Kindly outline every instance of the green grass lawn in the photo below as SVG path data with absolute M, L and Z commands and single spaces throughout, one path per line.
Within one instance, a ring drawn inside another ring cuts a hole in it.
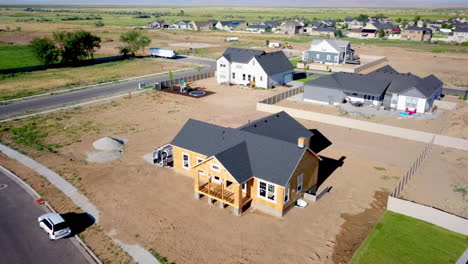
M 32 66 L 36 66 L 41 64 L 39 60 L 33 55 L 32 50 L 29 46 L 25 45 L 10 45 L 0 44 L 0 69 L 4 69 L 21 67 Z
M 298 57 L 299 58 L 294 58 L 290 59 L 291 64 L 295 67 L 293 68 L 297 68 L 297 63 L 301 62 L 302 60 L 302 58 Z
M 316 79 L 311 77 L 307 77 L 305 78 L 294 80 L 300 82 L 304 82 L 305 83 L 314 79 Z
M 432 224 L 399 214 L 387 211 L 384 216 L 364 242 L 351 261 L 352 264 L 360 264 L 375 263 L 384 264 L 388 263 L 423 264 L 430 264 L 455 263 L 468 246 L 468 237 L 442 228 Z

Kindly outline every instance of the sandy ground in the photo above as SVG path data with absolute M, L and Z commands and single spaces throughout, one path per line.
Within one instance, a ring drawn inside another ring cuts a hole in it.
M 462 138 L 464 139 L 468 139 L 468 103 L 465 103 L 464 101 L 454 97 L 447 96 L 447 100 L 452 101 L 457 103 L 457 107 L 456 109 L 448 121 L 447 127 L 443 132 L 444 135 Z
M 206 48 L 217 47 L 218 45 L 211 44 L 207 43 L 196 43 L 188 42 L 190 43 L 184 42 L 180 43 L 172 43 L 169 45 L 175 47 L 192 48 Z
M 468 218 L 468 160 L 468 152 L 448 148 L 438 147 L 434 147 L 429 157 L 425 160 L 423 164 L 414 176 L 402 194 L 402 197 L 405 199 L 432 206 L 463 217 Z
M 151 92 L 105 104 L 79 109 L 68 115 L 68 122 L 75 125 L 89 120 L 101 127 L 97 132 L 81 136 L 81 140 L 61 148 L 57 154 L 38 154 L 37 160 L 57 171 L 80 178 L 79 183 L 74 183 L 101 211 L 101 224 L 107 232 L 114 229 L 118 232 L 116 238 L 127 243 L 138 243 L 146 248 L 154 248 L 162 255 L 177 263 L 346 263 L 378 220 L 385 209 L 386 196 L 422 148 L 423 144 L 309 121 L 301 121 L 306 127 L 317 129 L 330 140 L 333 144 L 319 154 L 335 165 L 340 158 L 345 160 L 323 183 L 319 189 L 332 185 L 332 190 L 319 201 L 303 209 L 294 208 L 281 220 L 249 209 L 240 217 L 233 216 L 230 209 L 210 208 L 205 199 L 197 200 L 193 198 L 193 179 L 172 169 L 156 167 L 144 161 L 142 157 L 157 147 L 170 141 L 189 117 L 225 126 L 236 127 L 267 114 L 255 111 L 255 102 L 286 89 L 281 87 L 273 90 L 250 90 L 231 87 L 218 87 L 212 78 L 197 83 L 215 94 L 198 99 L 161 92 Z M 92 141 L 105 136 L 129 139 L 122 160 L 101 164 L 85 163 L 86 152 L 92 150 Z M 48 143 L 60 142 L 62 136 L 56 135 L 49 138 Z M 60 114 L 51 115 L 52 122 Z
M 422 131 L 434 133 L 438 129 L 445 118 L 452 115 L 450 111 L 441 109 L 442 113 L 438 118 L 430 120 L 415 120 L 403 118 L 390 117 L 386 116 L 376 116 L 367 118 L 359 115 L 346 113 L 338 108 L 336 107 L 310 103 L 284 100 L 277 103 L 276 105 L 309 111 L 338 116 L 340 116 L 376 123 L 394 126 Z

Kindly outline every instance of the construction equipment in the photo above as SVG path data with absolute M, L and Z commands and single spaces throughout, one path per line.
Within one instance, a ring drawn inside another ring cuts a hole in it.
M 153 164 L 158 165 L 162 167 L 167 166 L 173 166 L 173 149 L 171 145 L 170 144 L 166 144 L 157 149 L 153 152 Z
M 282 47 L 283 48 L 288 49 L 292 49 L 292 46 L 288 43 L 287 42 L 283 44 Z

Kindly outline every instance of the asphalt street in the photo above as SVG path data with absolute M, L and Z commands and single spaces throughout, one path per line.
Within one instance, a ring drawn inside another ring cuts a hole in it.
M 36 98 L 24 101 L 21 101 L 4 105 L 0 105 L 0 117 L 4 118 L 9 116 L 16 115 L 30 111 L 36 111 L 48 108 L 62 106 L 68 104 L 86 101 L 105 96 L 110 96 L 115 94 L 127 92 L 135 90 L 138 88 L 138 83 L 144 82 L 148 85 L 152 85 L 155 83 L 169 80 L 167 74 L 145 78 L 119 83 L 91 88 L 76 91 L 68 93 Z M 212 72 L 216 69 L 216 62 L 204 59 L 200 59 L 192 57 L 180 57 L 174 61 L 187 63 L 207 65 L 201 69 L 201 73 Z M 175 79 L 190 75 L 194 75 L 198 73 L 196 69 L 192 69 L 182 72 L 177 72 L 173 73 L 173 78 Z
M 29 264 L 34 263 L 40 264 L 44 263 L 51 264 L 82 264 L 89 263 L 78 248 L 74 245 L 70 239 L 62 239 L 55 241 L 50 241 L 47 234 L 40 228 L 37 221 L 37 217 L 45 213 L 45 209 L 38 205 L 29 194 L 7 176 L 0 172 L 0 264 Z

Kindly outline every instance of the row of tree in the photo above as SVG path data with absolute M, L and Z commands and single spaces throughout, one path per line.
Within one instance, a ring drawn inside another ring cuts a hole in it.
M 49 65 L 58 62 L 64 64 L 77 64 L 81 61 L 86 59 L 93 58 L 95 51 L 101 47 L 101 38 L 83 30 L 68 32 L 62 31 L 53 33 L 52 37 L 48 37 L 36 38 L 31 41 L 30 45 L 36 57 L 45 65 Z M 120 54 L 127 56 L 135 56 L 138 51 L 142 50 L 150 44 L 150 39 L 138 31 L 133 30 L 122 34 L 120 38 L 122 45 L 118 47 Z

